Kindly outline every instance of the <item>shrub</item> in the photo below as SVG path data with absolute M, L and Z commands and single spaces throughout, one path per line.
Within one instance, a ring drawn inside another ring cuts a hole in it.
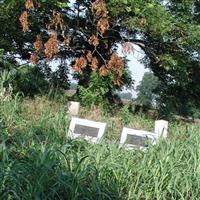
M 124 125 L 126 125 L 130 123 L 132 118 L 132 114 L 129 109 L 129 106 L 125 105 L 127 106 L 123 106 L 120 111 L 119 115 L 121 120 Z
M 12 83 L 12 85 L 15 93 L 20 92 L 21 92 L 26 96 L 33 96 L 39 93 L 44 92 L 47 90 L 49 85 L 44 75 L 38 67 L 25 66 L 25 67 L 18 69 L 15 74 Z
M 90 108 L 94 105 L 103 105 L 108 104 L 107 98 L 109 91 L 110 84 L 110 80 L 109 79 L 105 80 L 96 73 L 94 73 L 91 75 L 91 79 L 88 85 L 88 87 L 80 86 L 79 87 L 79 95 L 82 105 Z

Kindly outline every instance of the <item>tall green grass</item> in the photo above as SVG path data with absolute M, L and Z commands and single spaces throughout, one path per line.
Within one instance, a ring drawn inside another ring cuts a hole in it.
M 155 146 L 143 152 L 138 150 L 127 150 L 119 148 L 118 144 L 113 142 L 108 144 L 104 141 L 99 145 L 90 144 L 85 141 L 77 140 L 71 140 L 66 137 L 66 129 L 69 124 L 70 118 L 65 116 L 65 105 L 50 101 L 44 97 L 33 99 L 20 99 L 16 97 L 12 100 L 0 102 L 0 199 L 40 200 L 54 199 L 65 200 L 138 200 L 149 199 L 147 200 L 162 199 L 200 199 L 200 128 L 194 125 L 172 124 L 170 128 L 170 135 L 168 139 L 162 140 Z M 119 134 L 113 136 L 114 127 L 107 118 L 109 126 L 107 133 L 108 137 L 119 138 Z M 143 120 L 142 125 L 147 119 L 145 118 L 133 116 L 130 123 L 134 124 L 134 120 L 138 122 Z

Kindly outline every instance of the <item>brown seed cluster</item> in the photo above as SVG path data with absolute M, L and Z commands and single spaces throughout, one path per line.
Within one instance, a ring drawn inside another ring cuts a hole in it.
M 109 28 L 109 23 L 108 12 L 106 8 L 104 0 L 97 0 L 92 3 L 92 11 L 97 18 L 98 18 L 97 27 L 98 30 L 101 34 L 102 36 Z
M 92 4 L 92 12 L 95 13 L 96 16 L 99 17 L 106 17 L 108 16 L 108 12 L 106 8 L 104 0 L 95 0 Z
M 26 0 L 25 4 L 25 8 L 28 9 L 34 9 L 34 5 L 33 0 Z
M 30 58 L 30 62 L 33 64 L 36 64 L 38 59 L 38 55 L 35 53 L 33 54 L 32 54 Z
M 87 65 L 87 61 L 82 55 L 80 58 L 76 58 L 74 68 L 73 66 L 74 71 L 76 71 L 78 73 L 82 74 L 83 70 Z
M 34 43 L 34 46 L 36 53 L 40 53 L 41 49 L 42 51 L 43 45 L 41 35 L 37 35 L 36 40 Z
M 94 35 L 93 35 L 89 38 L 88 42 L 90 42 L 88 43 L 96 47 L 99 45 L 99 41 L 97 37 Z
M 53 24 L 55 25 L 56 31 L 59 27 L 61 31 L 62 29 L 63 31 L 63 18 L 61 13 L 59 12 L 53 11 Z
M 37 35 L 36 39 L 33 45 L 34 45 L 35 53 L 32 54 L 30 58 L 30 62 L 33 64 L 36 64 L 37 62 L 39 53 L 42 51 L 43 47 L 42 39 L 40 34 L 38 35 Z
M 102 36 L 109 28 L 109 22 L 107 17 L 104 17 L 100 19 L 97 24 L 97 27 L 101 34 Z
M 28 13 L 27 11 L 23 11 L 20 16 L 19 19 L 20 22 L 23 28 L 23 32 L 27 32 L 29 29 L 28 17 Z M 26 0 L 25 4 L 25 8 L 28 10 L 29 9 L 34 9 L 34 5 L 33 0 Z
M 111 56 L 107 64 L 100 65 L 100 64 L 96 56 L 92 56 L 91 52 L 89 50 L 86 55 L 87 56 L 81 56 L 80 58 L 76 58 L 75 63 L 73 68 L 75 72 L 80 73 L 78 74 L 83 74 L 83 70 L 87 67 L 85 66 L 90 66 L 93 72 L 94 71 L 98 71 L 99 75 L 103 77 L 107 76 L 109 73 L 110 72 L 114 75 L 113 84 L 119 86 L 123 84 L 122 78 L 123 72 L 125 65 L 123 59 L 119 57 L 114 53 Z
M 110 69 L 114 70 L 120 75 L 121 75 L 121 71 L 122 71 L 124 67 L 124 63 L 123 59 L 119 58 L 114 52 L 111 56 L 111 57 L 108 63 L 108 69 Z
M 96 71 L 98 67 L 98 61 L 96 57 L 93 57 L 91 63 L 91 67 L 92 71 Z
M 99 70 L 100 77 L 101 76 L 106 76 L 108 73 L 109 72 L 105 65 L 102 65 Z
M 21 24 L 23 28 L 23 32 L 27 32 L 29 30 L 28 15 L 27 11 L 23 11 L 20 16 L 19 19 Z
M 46 57 L 50 59 L 59 52 L 58 43 L 57 36 L 54 32 L 54 34 L 52 33 L 50 37 L 46 43 L 44 45 L 45 49 L 45 53 Z
M 119 86 L 123 83 L 121 79 L 122 75 L 123 75 L 123 71 L 125 66 L 124 61 L 123 59 L 118 57 L 114 52 L 113 54 L 112 54 L 107 66 L 108 66 L 108 69 L 111 70 L 114 75 L 114 79 L 113 82 L 114 84 Z
M 86 54 L 86 58 L 88 62 L 92 62 L 92 58 L 93 59 L 91 51 L 88 51 L 87 56 Z

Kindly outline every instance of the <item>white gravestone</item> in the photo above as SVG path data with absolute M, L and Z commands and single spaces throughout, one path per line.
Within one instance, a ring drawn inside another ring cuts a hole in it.
M 79 114 L 80 104 L 79 102 L 71 101 L 70 100 L 67 104 L 67 113 L 73 116 L 77 116 Z
M 133 129 L 124 127 L 122 131 L 120 142 L 120 145 L 124 145 L 129 149 L 133 148 L 134 147 L 139 147 L 139 149 L 144 149 L 150 144 L 154 145 L 158 139 L 159 135 L 151 132 L 140 130 Z
M 99 122 L 83 119 L 72 117 L 72 118 L 69 129 L 68 134 L 68 136 L 72 138 L 73 139 L 80 137 L 81 139 L 81 137 L 92 142 L 97 143 L 101 140 L 104 134 L 106 126 L 106 123 Z
M 167 138 L 165 137 L 167 137 L 168 129 L 168 121 L 162 120 L 159 120 L 155 121 L 155 127 L 154 132 L 159 135 L 159 137 Z

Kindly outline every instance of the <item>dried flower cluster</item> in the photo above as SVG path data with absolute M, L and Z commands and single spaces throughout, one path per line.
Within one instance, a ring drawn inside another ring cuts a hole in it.
M 26 0 L 25 4 L 25 8 L 28 9 L 34 9 L 34 5 L 33 0 Z
M 21 24 L 23 28 L 23 32 L 27 32 L 29 29 L 28 17 L 28 13 L 27 11 L 23 11 L 20 16 L 19 19 Z M 28 10 L 29 9 L 34 9 L 34 5 L 33 0 L 26 0 L 25 4 L 25 8 Z
M 30 61 L 32 64 L 36 64 L 38 59 L 38 56 L 41 51 L 43 47 L 43 45 L 41 35 L 37 35 L 36 39 L 33 45 L 34 45 L 35 51 L 35 53 L 31 55 L 30 60 Z
M 28 15 L 27 11 L 23 11 L 19 18 L 21 24 L 23 28 L 23 32 L 27 32 L 29 30 Z
M 123 83 L 122 79 L 116 77 L 113 81 L 113 84 L 119 86 L 123 85 Z
M 86 56 L 88 62 L 92 62 L 93 57 L 92 56 L 91 51 L 88 51 L 87 55 Z
M 88 43 L 96 47 L 99 45 L 99 41 L 97 37 L 94 35 L 93 35 L 89 38 L 88 42 L 90 42 Z
M 59 52 L 57 36 L 56 34 L 51 34 L 50 38 L 48 40 L 44 45 L 43 47 L 43 45 L 41 35 L 37 35 L 36 40 L 34 43 L 35 53 L 31 55 L 31 56 L 30 60 L 32 64 L 36 64 L 38 57 L 39 54 L 42 50 L 44 46 L 45 50 L 45 53 L 46 57 L 50 59 Z
M 57 34 L 52 32 L 52 26 L 54 26 L 57 31 L 59 29 L 63 31 L 64 29 L 64 27 L 63 22 L 64 24 L 63 18 L 61 13 L 56 11 L 53 11 L 53 18 L 52 23 L 48 24 L 47 29 L 48 27 L 49 32 L 51 33 L 50 37 L 46 43 L 44 44 L 45 48 L 45 52 L 44 52 L 47 58 L 52 59 L 59 51 L 59 46 L 57 36 Z M 64 39 L 63 44 L 68 45 L 69 45 L 69 39 L 65 36 L 63 34 Z
M 44 45 L 45 49 L 45 53 L 46 57 L 50 59 L 59 52 L 58 44 L 57 35 L 54 33 L 52 33 L 50 37 L 46 43 Z
M 109 25 L 108 12 L 106 8 L 104 0 L 97 0 L 92 3 L 92 10 L 95 15 L 98 19 L 97 26 L 98 29 L 102 36 L 109 28 Z
M 109 72 L 107 67 L 104 65 L 102 65 L 99 70 L 100 77 L 101 76 L 106 76 L 108 73 Z
M 61 13 L 54 10 L 52 14 L 52 20 L 51 22 L 46 24 L 48 31 L 51 32 L 52 30 L 53 29 L 58 30 L 59 28 L 62 32 L 64 29 L 64 22 L 63 17 Z M 64 34 L 63 37 L 65 37 Z
M 60 12 L 53 11 L 53 21 L 49 26 L 48 24 L 49 32 L 51 33 L 50 37 L 46 43 L 44 45 L 45 49 L 44 54 L 45 52 L 46 57 L 50 59 L 59 52 L 57 36 L 56 34 L 51 32 L 51 26 L 54 25 L 56 29 L 61 28 L 59 29 L 63 30 L 63 20 L 62 16 Z M 35 7 L 33 1 L 34 0 L 26 0 L 25 3 L 25 7 L 27 10 L 22 12 L 20 17 L 19 18 L 21 24 L 23 28 L 23 31 L 26 32 L 29 30 L 28 14 L 28 10 L 30 9 L 34 9 Z M 38 55 L 41 51 L 43 49 L 43 45 L 41 37 L 41 35 L 37 35 L 36 40 L 34 43 L 35 53 L 32 55 L 31 56 L 30 61 L 35 64 L 37 60 Z M 68 45 L 69 41 L 67 37 L 65 37 L 64 44 Z M 37 6 L 40 6 L 38 3 Z
M 82 74 L 82 70 L 87 66 L 87 61 L 82 55 L 80 58 L 76 58 L 74 67 L 74 71 L 78 72 L 78 73 Z
M 95 13 L 96 16 L 99 17 L 106 17 L 108 16 L 108 12 L 106 8 L 104 0 L 95 0 L 92 4 L 92 12 Z
M 62 14 L 59 12 L 53 11 L 53 23 L 55 26 L 55 27 L 57 31 L 58 27 L 62 30 L 63 30 L 63 21 Z
M 37 35 L 36 40 L 34 43 L 34 47 L 37 54 L 38 53 L 42 50 L 43 46 L 42 39 L 41 40 L 41 35 Z
M 125 68 L 124 60 L 120 58 L 114 53 L 112 54 L 107 66 L 109 70 L 111 70 L 114 75 L 114 79 L 113 82 L 114 84 L 119 86 L 123 83 L 121 79 L 121 78 L 123 74 L 124 66 Z
M 37 63 L 38 55 L 35 53 L 31 55 L 30 60 L 30 61 L 32 64 L 36 64 Z
M 98 22 L 97 25 L 99 32 L 100 30 L 101 35 L 103 35 L 109 28 L 109 22 L 107 17 L 103 17 L 105 18 L 101 18 Z
M 79 57 L 81 58 L 76 58 L 75 63 L 73 68 L 75 72 L 82 74 L 83 73 L 83 69 L 85 69 L 87 65 L 91 67 L 92 71 L 96 71 L 98 68 L 98 63 L 99 63 L 96 57 L 94 55 L 94 58 L 89 50 L 85 57 L 83 56 Z
M 110 71 L 114 76 L 113 83 L 113 84 L 119 86 L 124 83 L 123 82 L 121 79 L 121 78 L 123 74 L 124 66 L 125 66 L 124 63 L 123 59 L 119 58 L 114 52 L 111 56 L 110 59 L 107 64 L 100 65 L 96 56 L 93 57 L 90 51 L 88 51 L 86 55 L 87 56 L 81 56 L 80 58 L 76 58 L 75 63 L 73 68 L 75 72 L 80 73 L 78 74 L 83 74 L 83 70 L 85 69 L 87 65 L 91 67 L 92 71 L 98 71 L 101 77 L 102 76 L 107 76 Z
M 91 61 L 91 69 L 94 71 L 96 71 L 98 67 L 98 61 L 96 57 L 93 57 Z

